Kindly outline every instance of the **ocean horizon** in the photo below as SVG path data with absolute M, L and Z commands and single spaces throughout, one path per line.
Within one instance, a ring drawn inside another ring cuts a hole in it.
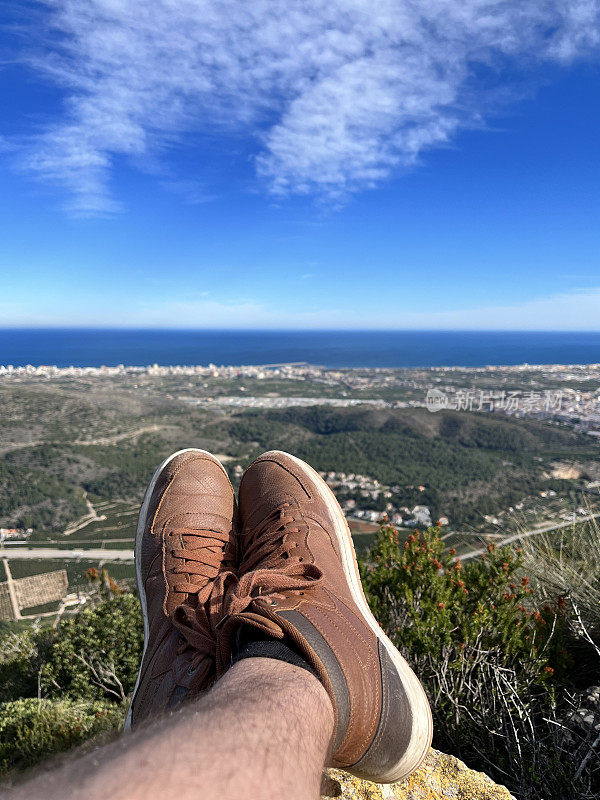
M 577 364 L 600 363 L 600 332 L 432 331 L 366 331 L 214 330 L 18 328 L 10 329 L 0 329 L 0 365 L 27 366 L 54 365 L 59 367 L 112 366 L 144 366 L 156 363 L 163 366 L 184 365 L 254 365 L 297 362 L 305 362 L 333 368 L 350 367 L 419 367 L 454 366 L 474 367 L 528 364 Z

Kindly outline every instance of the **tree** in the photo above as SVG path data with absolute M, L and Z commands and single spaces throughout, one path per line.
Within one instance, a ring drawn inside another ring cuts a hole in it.
M 123 702 L 134 687 L 141 657 L 143 641 L 143 627 L 139 601 L 137 597 L 127 592 L 105 600 L 94 608 L 85 609 L 73 618 L 63 620 L 58 627 L 50 652 L 42 671 L 42 689 L 49 697 L 65 697 L 75 699 L 111 699 Z

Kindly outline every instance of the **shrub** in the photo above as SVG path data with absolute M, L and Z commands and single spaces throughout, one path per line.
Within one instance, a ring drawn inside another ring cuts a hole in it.
M 567 622 L 566 614 L 535 608 L 535 594 L 521 568 L 521 553 L 490 547 L 484 558 L 462 565 L 452 549 L 446 553 L 437 528 L 411 535 L 402 544 L 394 527 L 382 526 L 361 570 L 367 600 L 388 634 L 421 678 L 432 706 L 436 745 L 480 767 L 508 786 L 522 800 L 567 797 L 571 799 L 589 797 L 597 764 L 589 755 L 579 775 L 576 770 L 591 750 L 587 737 L 566 732 L 559 721 L 573 711 L 568 694 L 561 689 L 560 676 L 564 674 L 568 655 L 560 645 Z
M 100 732 L 117 727 L 122 722 L 123 712 L 117 705 L 95 702 L 55 701 L 28 698 L 0 704 L 0 776 L 10 769 L 22 769 L 30 766 L 46 756 L 66 750 Z
M 527 577 L 520 574 L 521 562 L 519 555 L 490 546 L 484 559 L 463 565 L 453 549 L 446 553 L 437 528 L 409 535 L 407 541 L 401 544 L 396 530 L 390 526 L 383 526 L 368 557 L 369 564 L 362 568 L 363 584 L 373 609 L 397 645 L 407 648 L 413 657 L 438 652 L 442 646 L 452 646 L 461 649 L 475 645 L 481 648 L 497 651 L 501 664 L 524 660 L 534 671 L 541 684 L 548 683 L 549 677 L 547 658 L 538 652 L 547 640 L 542 631 L 547 622 L 534 610 L 530 610 L 530 597 L 533 593 Z
M 98 605 L 79 612 L 75 617 L 63 619 L 56 630 L 32 628 L 4 633 L 0 645 L 0 772 L 27 767 L 49 754 L 65 750 L 82 742 L 99 731 L 111 728 L 119 724 L 125 713 L 124 702 L 133 689 L 141 655 L 143 633 L 139 601 L 136 596 L 126 593 L 110 596 L 111 588 L 109 576 L 102 575 L 106 593 L 98 593 Z
M 48 632 L 40 630 L 36 627 L 32 627 L 25 630 L 17 631 L 8 631 L 0 636 L 0 703 L 37 694 L 41 668 L 48 645 L 49 639 Z
M 111 699 L 122 703 L 133 690 L 141 657 L 143 641 L 143 626 L 138 597 L 128 593 L 123 593 L 102 602 L 94 608 L 85 609 L 72 618 L 61 621 L 42 669 L 41 680 L 42 691 L 48 696 L 75 699 L 102 700 Z

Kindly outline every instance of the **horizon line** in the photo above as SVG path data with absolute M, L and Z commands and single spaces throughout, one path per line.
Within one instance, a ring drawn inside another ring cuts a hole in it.
M 177 327 L 143 326 L 132 327 L 128 326 L 36 325 L 30 325 L 4 326 L 0 325 L 0 332 L 30 332 L 35 331 L 44 332 L 48 331 L 129 332 L 198 333 L 279 333 L 283 332 L 296 333 L 501 333 L 528 334 L 537 333 L 570 334 L 600 334 L 600 328 L 596 329 L 522 328 L 363 328 L 298 328 L 276 327 L 271 328 L 249 327 Z

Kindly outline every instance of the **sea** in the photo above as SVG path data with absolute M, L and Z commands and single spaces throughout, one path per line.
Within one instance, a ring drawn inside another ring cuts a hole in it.
M 396 331 L 342 331 L 176 330 L 55 329 L 0 329 L 0 365 L 112 366 L 179 365 L 260 365 L 296 362 L 306 362 L 327 367 L 419 367 L 539 364 L 577 364 L 600 363 L 600 332 Z

